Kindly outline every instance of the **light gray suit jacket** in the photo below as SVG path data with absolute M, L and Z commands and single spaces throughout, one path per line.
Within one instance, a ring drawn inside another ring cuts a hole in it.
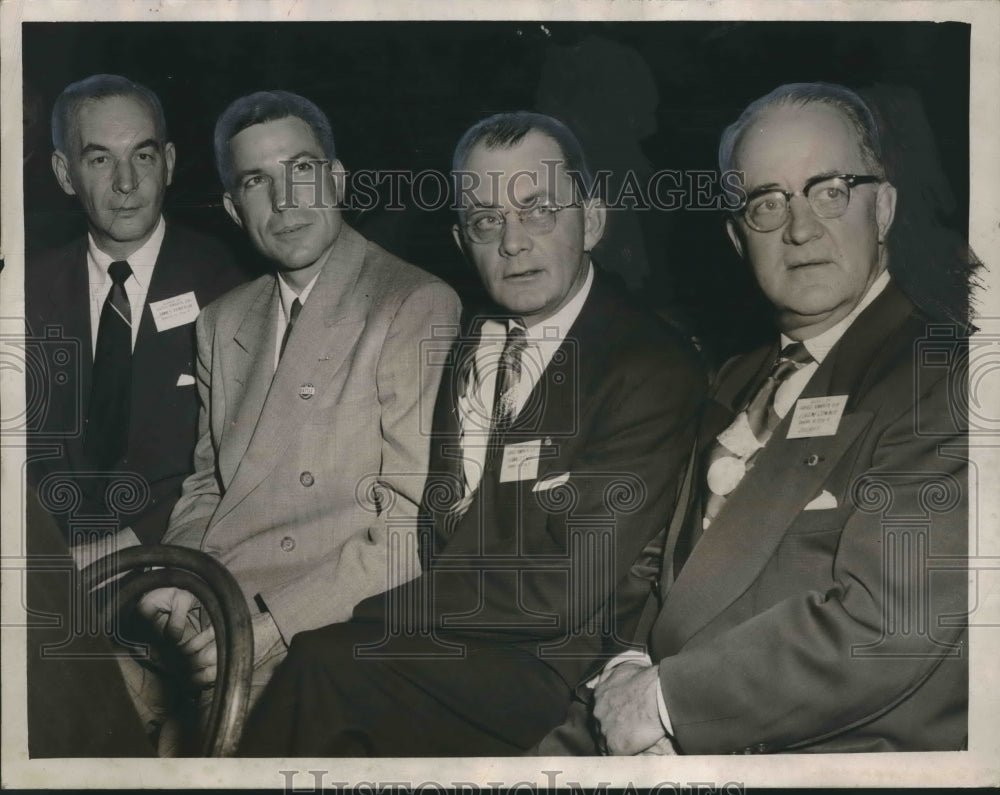
M 194 474 L 186 480 L 163 542 L 200 548 L 221 560 L 237 578 L 253 611 L 264 601 L 287 643 L 297 632 L 348 619 L 356 602 L 415 576 L 419 571 L 416 530 L 418 508 L 427 471 L 431 418 L 440 376 L 439 362 L 427 351 L 447 346 L 458 331 L 460 300 L 445 283 L 387 253 L 345 224 L 304 306 L 276 371 L 273 367 L 279 299 L 275 275 L 266 275 L 229 293 L 204 309 L 197 321 L 200 422 Z

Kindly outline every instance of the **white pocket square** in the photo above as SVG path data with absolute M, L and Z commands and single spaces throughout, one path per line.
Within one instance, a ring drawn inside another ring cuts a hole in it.
M 545 478 L 536 482 L 532 489 L 533 492 L 538 492 L 548 490 L 568 482 L 570 478 L 570 473 L 566 472 L 561 474 Z
M 177 381 L 176 386 L 186 386 L 195 384 L 195 379 L 193 375 L 187 374 L 180 374 Z
M 806 505 L 804 511 L 819 510 L 835 509 L 838 505 L 836 498 L 827 490 L 823 490 L 821 494 Z

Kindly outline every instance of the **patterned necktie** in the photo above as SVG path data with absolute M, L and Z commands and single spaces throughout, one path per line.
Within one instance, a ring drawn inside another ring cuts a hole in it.
M 486 467 L 490 466 L 499 452 L 504 435 L 511 426 L 516 415 L 515 392 L 520 380 L 522 369 L 522 355 L 527 347 L 526 330 L 522 325 L 515 325 L 508 330 L 506 341 L 498 362 L 497 373 L 491 419 L 490 435 L 487 450 Z
M 99 323 L 84 444 L 84 451 L 91 465 L 99 469 L 109 469 L 125 455 L 127 449 L 131 400 L 132 325 L 131 307 L 124 287 L 125 282 L 133 273 L 127 261 L 111 262 L 108 272 L 112 280 L 112 285 L 103 306 Z
M 706 476 L 709 489 L 704 511 L 703 530 L 718 514 L 727 497 L 741 481 L 756 454 L 768 441 L 781 420 L 774 408 L 775 396 L 780 385 L 795 372 L 814 360 L 802 342 L 794 342 L 784 348 L 765 379 L 736 420 L 719 436 L 710 450 L 707 462 Z
M 288 320 L 283 335 L 279 352 L 279 360 L 283 355 L 295 323 L 302 309 L 302 304 L 299 298 L 295 298 L 292 303 Z

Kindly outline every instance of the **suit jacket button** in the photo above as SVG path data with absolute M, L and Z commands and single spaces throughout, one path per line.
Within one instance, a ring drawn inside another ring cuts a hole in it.
M 315 479 L 311 472 L 305 471 L 300 474 L 300 482 L 302 486 L 306 487 L 310 487 L 315 483 Z
M 294 550 L 296 545 L 295 541 L 293 538 L 286 536 L 281 539 L 280 543 L 280 547 L 282 551 L 286 552 L 290 552 Z

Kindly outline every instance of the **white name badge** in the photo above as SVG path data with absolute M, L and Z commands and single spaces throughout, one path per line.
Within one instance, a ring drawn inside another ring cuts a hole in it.
M 849 395 L 838 395 L 799 399 L 796 403 L 787 438 L 791 439 L 827 436 L 835 435 Z
M 176 327 L 194 322 L 199 314 L 199 309 L 195 293 L 191 291 L 173 297 L 150 303 L 149 307 L 152 312 L 157 331 L 162 332 Z
M 541 439 L 509 445 L 504 446 L 499 482 L 510 482 L 537 479 L 538 467 L 541 450 Z

